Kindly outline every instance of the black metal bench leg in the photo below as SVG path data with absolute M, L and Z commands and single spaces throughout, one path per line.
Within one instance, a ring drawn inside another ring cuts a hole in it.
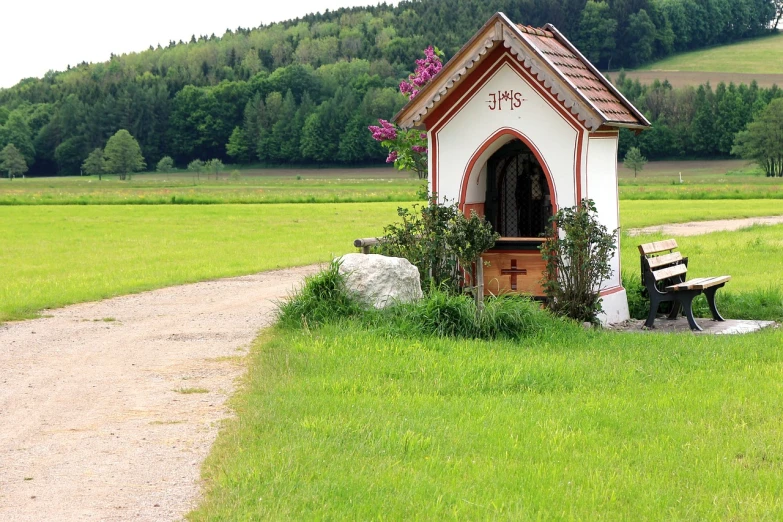
M 726 321 L 719 313 L 716 307 L 715 302 L 715 296 L 716 292 L 719 287 L 714 287 L 704 290 L 704 291 L 713 319 L 717 321 Z
M 650 297 L 650 311 L 646 322 L 645 323 L 645 327 L 652 328 L 655 320 L 659 305 L 661 301 L 651 294 Z
M 686 293 L 679 298 L 683 308 L 683 312 L 688 320 L 688 323 L 692 331 L 702 331 L 702 329 L 695 321 L 694 316 L 693 318 L 692 302 L 695 296 L 695 294 Z
M 672 320 L 676 320 L 681 308 L 679 301 L 674 300 L 676 301 L 672 301 L 672 305 L 671 310 L 668 316 L 668 319 Z

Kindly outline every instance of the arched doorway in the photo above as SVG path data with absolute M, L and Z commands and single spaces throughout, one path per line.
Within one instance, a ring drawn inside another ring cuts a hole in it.
M 484 267 L 485 294 L 519 293 L 543 297 L 541 282 L 545 266 L 539 247 L 552 231 L 549 220 L 555 210 L 551 181 L 536 155 L 526 143 L 519 139 L 513 139 L 495 152 L 487 161 L 486 180 L 485 217 L 501 236 L 494 248 L 485 253 L 483 257 L 488 264 Z
M 485 208 L 485 214 L 487 219 L 501 236 L 503 243 L 512 243 L 519 247 L 526 243 L 537 242 L 551 231 L 548 225 L 549 220 L 553 213 L 552 197 L 546 176 L 536 156 L 523 141 L 515 139 L 502 147 L 491 156 L 487 163 L 487 174 Z

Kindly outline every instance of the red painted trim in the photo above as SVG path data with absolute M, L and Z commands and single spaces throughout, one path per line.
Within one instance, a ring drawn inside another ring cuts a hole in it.
M 614 294 L 625 290 L 624 287 L 620 286 L 619 287 L 615 287 L 601 291 L 599 294 L 602 297 Z
M 582 165 L 582 153 L 584 142 L 584 132 L 578 131 L 576 150 L 575 167 L 576 191 L 575 190 L 576 198 L 576 205 L 580 204 L 582 198 L 582 194 L 583 176 L 584 178 L 584 186 L 587 187 L 586 180 L 586 172 L 583 172 Z
M 589 134 L 589 139 L 598 138 L 617 138 L 619 135 L 619 133 L 615 131 L 602 131 L 598 130 L 600 131 L 593 132 Z
M 428 125 L 432 122 L 432 132 L 436 132 L 448 123 L 472 98 L 486 83 L 485 77 L 493 75 L 504 65 L 508 64 L 517 72 L 528 85 L 539 93 L 547 102 L 550 106 L 560 113 L 563 118 L 577 130 L 586 129 L 583 123 L 564 106 L 562 102 L 533 75 L 516 59 L 500 47 L 492 51 L 490 55 L 477 66 L 470 76 L 470 82 L 461 83 L 442 104 L 426 115 L 422 121 Z
M 542 155 L 535 145 L 524 135 L 515 129 L 506 127 L 498 130 L 481 144 L 473 154 L 462 176 L 459 205 L 459 209 L 464 209 L 467 191 L 471 173 L 482 154 L 494 143 L 503 136 L 510 135 L 515 137 L 525 143 L 534 154 L 538 161 L 545 175 L 550 191 L 550 198 L 554 214 L 558 208 L 557 203 L 556 190 L 549 167 L 546 163 Z
M 487 76 L 494 74 L 503 66 L 507 64 L 512 67 L 529 86 L 539 93 L 546 102 L 559 113 L 568 124 L 577 132 L 574 171 L 575 194 L 577 204 L 582 198 L 582 186 L 587 184 L 584 178 L 582 160 L 584 144 L 584 136 L 587 130 L 578 119 L 563 106 L 561 102 L 532 75 L 521 63 L 502 48 L 497 48 L 484 60 L 480 63 L 470 76 L 472 82 L 461 83 L 444 102 L 427 115 L 424 123 L 429 127 L 434 139 L 433 164 L 433 191 L 437 193 L 438 177 L 437 152 L 439 131 L 463 109 L 488 80 Z M 553 210 L 557 212 L 556 197 L 551 172 L 543 160 L 543 155 L 527 140 L 523 140 L 534 152 L 545 171 L 550 188 L 550 193 L 553 198 Z M 459 205 L 464 205 L 467 185 L 464 172 Z M 474 166 L 477 158 L 475 152 L 469 164 L 468 177 Z M 484 141 L 479 155 L 484 152 L 494 140 Z M 436 122 L 430 127 L 432 121 Z
M 432 170 L 431 174 L 432 182 L 432 189 L 430 195 L 437 194 L 438 180 L 438 135 L 434 132 L 431 136 L 432 142 L 432 146 L 430 152 L 432 159 Z

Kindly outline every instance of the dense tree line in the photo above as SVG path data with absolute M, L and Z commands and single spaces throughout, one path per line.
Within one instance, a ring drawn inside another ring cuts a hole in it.
M 450 58 L 494 11 L 504 11 L 512 20 L 538 26 L 551 21 L 601 67 L 633 66 L 668 54 L 763 34 L 774 19 L 776 0 L 425 0 L 363 8 L 343 9 L 252 29 L 239 28 L 219 36 L 211 35 L 120 56 L 100 64 L 81 64 L 62 72 L 50 72 L 40 79 L 27 79 L 12 88 L 0 90 L 0 149 L 13 142 L 34 174 L 78 173 L 86 157 L 120 129 L 126 129 L 137 139 L 150 167 L 169 154 L 181 167 L 196 159 L 216 158 L 231 162 L 300 163 L 313 162 L 358 163 L 385 158 L 381 148 L 369 138 L 366 127 L 380 117 L 389 118 L 405 101 L 395 88 L 428 44 L 438 45 Z
M 783 90 L 777 87 L 761 88 L 754 82 L 749 85 L 740 85 L 720 83 L 714 90 L 710 84 L 694 87 L 674 88 L 667 82 L 656 81 L 651 85 L 642 85 L 637 81 L 631 81 L 622 72 L 614 82 L 631 102 L 645 114 L 652 124 L 652 129 L 637 134 L 622 129 L 619 154 L 622 158 L 631 147 L 638 147 L 647 158 L 652 159 L 727 157 L 731 154 L 736 135 L 746 127 L 772 100 L 783 97 Z

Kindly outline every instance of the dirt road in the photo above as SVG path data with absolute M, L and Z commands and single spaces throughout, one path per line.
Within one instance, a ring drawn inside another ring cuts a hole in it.
M 270 323 L 276 302 L 318 267 L 311 266 L 175 287 L 53 310 L 44 318 L 0 325 L 0 519 L 4 521 L 139 520 L 146 521 L 179 520 L 192 507 L 199 493 L 200 467 L 215 438 L 219 424 L 229 414 L 224 404 L 244 369 L 242 357 L 260 329 Z
M 738 219 L 732 219 L 694 222 L 652 226 L 648 227 L 632 229 L 629 230 L 629 235 L 634 236 L 653 233 L 663 233 L 664 235 L 683 236 L 689 236 L 705 234 L 720 231 L 732 231 L 749 227 L 755 224 L 766 225 L 770 225 L 783 224 L 783 216 L 768 216 L 766 217 L 757 217 Z

